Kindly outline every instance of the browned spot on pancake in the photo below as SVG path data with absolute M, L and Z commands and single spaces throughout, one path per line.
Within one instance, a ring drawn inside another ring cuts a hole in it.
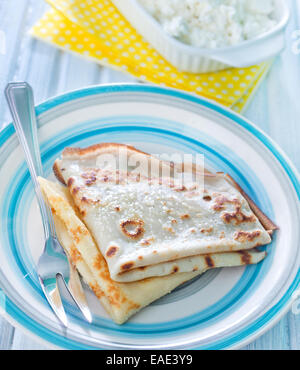
M 91 176 L 90 178 L 85 181 L 85 184 L 88 186 L 90 186 L 95 183 L 97 179 L 96 176 Z
M 131 302 L 128 308 L 130 310 L 135 310 L 135 311 L 139 309 L 141 306 L 138 304 L 134 302 Z
M 197 229 L 194 228 L 190 229 L 190 232 L 194 234 L 195 232 L 196 234 L 196 230 Z
M 74 187 L 72 190 L 73 195 L 76 195 L 80 189 L 80 187 Z
M 116 246 L 110 246 L 108 250 L 106 252 L 106 256 L 108 257 L 112 257 L 117 253 L 118 249 L 118 247 Z
M 96 170 L 91 170 L 93 171 L 86 172 L 81 174 L 81 177 L 86 180 L 85 183 L 88 186 L 90 186 L 97 181 L 97 174 Z
M 151 253 L 156 254 L 158 253 L 157 250 L 152 250 L 154 251 Z
M 172 273 L 177 273 L 179 271 L 179 267 L 178 266 L 174 266 L 172 270 Z
M 111 280 L 110 275 L 107 269 L 107 266 L 105 266 L 102 271 L 99 275 L 106 283 L 106 287 L 104 291 L 104 294 L 107 299 L 112 306 L 119 307 L 126 302 L 131 305 L 131 301 L 128 302 L 128 300 L 124 295 L 120 289 L 118 284 Z
M 250 207 L 253 212 L 259 220 L 265 229 L 266 230 L 272 230 L 274 231 L 279 229 L 277 225 L 269 219 L 266 215 L 244 191 L 241 187 L 230 175 L 226 174 L 226 176 L 230 182 L 240 193 L 246 200 L 249 204 Z
M 181 215 L 180 218 L 183 220 L 188 219 L 191 217 L 187 214 L 183 214 L 185 215 Z
M 77 244 L 81 241 L 82 237 L 88 234 L 89 232 L 82 226 L 78 226 L 77 228 L 73 229 L 70 230 L 71 233 L 74 240 Z
M 71 187 L 75 180 L 73 180 L 75 179 L 71 177 L 68 179 L 67 186 L 70 187 Z
M 203 228 L 199 231 L 202 233 L 211 233 L 213 231 L 213 227 L 210 227 L 206 229 L 204 228 Z
M 99 267 L 100 265 L 99 270 L 100 268 L 99 276 L 104 280 L 108 282 L 111 281 L 110 273 L 108 272 L 107 267 L 108 266 L 103 266 L 101 261 L 100 263 L 99 261 Z
M 121 222 L 120 226 L 123 233 L 128 237 L 132 239 L 139 239 L 143 235 L 145 231 L 144 226 L 144 222 L 141 220 L 128 220 Z M 135 228 L 132 230 L 129 229 L 133 227 Z
M 172 219 L 171 222 L 173 224 L 177 224 L 177 220 L 176 219 Z
M 58 161 L 55 161 L 54 165 L 53 166 L 53 171 L 55 175 L 55 176 L 62 184 L 66 185 L 64 178 L 63 178 L 61 173 L 62 169 L 60 170 L 58 163 Z
M 84 196 L 82 197 L 81 198 L 81 202 L 88 204 L 91 204 L 96 205 L 100 203 L 100 199 L 91 199 Z
M 193 191 L 197 189 L 198 187 L 198 185 L 196 184 L 192 185 L 188 188 L 189 191 Z
M 239 231 L 234 234 L 234 239 L 240 242 L 252 241 L 257 238 L 261 235 L 261 231 L 259 230 L 255 230 L 257 231 L 249 232 L 243 231 Z
M 219 238 L 222 239 L 226 238 L 225 237 L 225 233 L 222 231 L 220 234 Z
M 236 225 L 240 225 L 242 223 L 247 223 L 245 222 L 254 223 L 256 220 L 255 216 L 253 215 L 248 216 L 243 213 L 240 206 L 237 206 L 234 212 L 230 213 L 223 213 L 221 217 L 225 223 L 229 224 L 231 222 Z
M 89 172 L 85 172 L 81 174 L 81 176 L 83 179 L 87 179 L 92 175 L 96 175 L 96 172 L 95 171 L 91 171 Z
M 184 185 L 179 187 L 174 188 L 174 191 L 178 192 L 182 192 L 187 190 L 187 189 Z
M 235 199 L 231 200 L 226 197 L 222 195 L 221 196 L 217 196 L 215 200 L 214 204 L 212 208 L 216 211 L 220 211 L 225 209 L 225 204 L 233 204 L 237 207 L 240 207 L 241 205 L 239 200 L 237 199 Z
M 164 227 L 163 229 L 167 231 L 172 234 L 175 234 L 175 230 L 171 227 Z
M 212 200 L 211 196 L 207 195 L 205 195 L 204 197 L 203 195 L 203 200 L 207 201 L 208 202 Z
M 143 256 L 138 256 L 138 259 L 141 260 L 143 259 Z
M 98 253 L 93 262 L 93 265 L 95 269 L 100 270 L 103 268 L 103 261 L 104 263 L 102 255 L 99 253 Z M 107 273 L 104 277 L 103 274 L 103 272 L 101 276 L 104 278 L 107 278 Z
M 90 287 L 93 291 L 98 299 L 100 299 L 105 295 L 104 292 L 103 292 L 98 284 L 99 283 L 90 283 L 89 285 Z
M 55 215 L 56 214 L 56 210 L 52 207 L 51 210 L 53 215 L 54 214 Z
M 195 266 L 192 271 L 194 271 L 192 272 L 198 271 L 198 267 L 196 266 Z
M 115 209 L 118 213 L 120 211 L 120 207 L 115 207 Z
M 146 246 L 150 245 L 152 241 L 153 243 L 154 239 L 152 236 L 152 238 L 144 239 L 143 238 L 140 242 L 141 245 Z
M 242 254 L 241 255 L 241 259 L 242 263 L 247 265 L 251 264 L 252 260 L 252 258 L 251 254 L 250 254 L 246 251 L 239 251 L 238 253 Z
M 82 256 L 81 254 L 76 247 L 72 244 L 72 245 L 70 249 L 70 255 L 72 262 L 76 265 L 77 262 L 82 260 Z
M 114 296 L 113 292 L 109 292 L 111 293 L 108 295 L 107 294 L 107 299 L 108 299 L 110 304 L 113 306 L 120 307 L 120 300 L 116 300 Z
M 122 266 L 121 264 L 121 269 L 125 271 L 127 271 L 133 268 L 134 264 L 134 262 L 130 262 L 123 264 Z
M 206 255 L 205 257 L 205 261 L 208 267 L 213 268 L 215 265 L 213 260 L 210 256 Z

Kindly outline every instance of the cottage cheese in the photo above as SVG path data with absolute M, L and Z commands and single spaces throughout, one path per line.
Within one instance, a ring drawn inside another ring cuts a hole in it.
M 252 39 L 260 35 L 273 28 L 276 24 L 274 13 L 275 7 L 274 0 L 138 0 L 146 10 L 156 18 L 167 33 L 185 43 L 195 46 L 205 48 L 217 48 L 235 45 L 246 40 Z

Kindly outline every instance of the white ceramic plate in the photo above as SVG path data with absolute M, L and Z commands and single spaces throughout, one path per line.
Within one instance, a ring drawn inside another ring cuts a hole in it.
M 204 154 L 206 165 L 231 174 L 258 204 L 280 227 L 271 245 L 267 246 L 268 256 L 261 264 L 253 266 L 212 270 L 144 309 L 124 325 L 118 326 L 108 317 L 92 293 L 87 290 L 88 299 L 94 315 L 94 324 L 87 324 L 71 304 L 66 301 L 66 310 L 70 319 L 70 326 L 65 335 L 46 302 L 38 282 L 35 265 L 43 246 L 43 230 L 29 175 L 12 124 L 0 133 L 0 287 L 0 301 L 5 317 L 15 324 L 56 346 L 71 349 L 106 348 L 164 348 L 209 349 L 236 348 L 252 340 L 274 324 L 290 306 L 293 294 L 298 287 L 300 278 L 299 226 L 300 222 L 299 201 L 300 194 L 299 177 L 285 156 L 269 138 L 242 117 L 220 106 L 203 99 L 174 90 L 144 85 L 108 85 L 70 92 L 41 104 L 37 108 L 42 159 L 46 176 L 53 178 L 51 168 L 54 160 L 66 146 L 85 146 L 100 142 L 112 142 L 129 143 L 147 152 L 155 154 L 179 152 L 183 153 Z

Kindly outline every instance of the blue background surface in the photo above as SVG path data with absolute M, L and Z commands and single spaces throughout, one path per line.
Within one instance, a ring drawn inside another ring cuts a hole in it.
M 36 103 L 39 103 L 52 96 L 74 89 L 102 83 L 117 82 L 135 82 L 135 79 L 96 64 L 68 54 L 30 38 L 27 33 L 32 24 L 41 16 L 47 7 L 43 0 L 0 0 L 0 31 L 4 31 L 6 42 L 6 54 L 0 54 L 0 128 L 5 126 L 11 119 L 4 100 L 3 91 L 7 82 L 25 80 L 29 82 L 34 89 Z M 255 97 L 244 115 L 248 118 L 275 140 L 287 154 L 300 171 L 300 106 L 299 101 L 300 79 L 300 55 L 292 51 L 296 41 L 293 37 L 294 30 L 300 30 L 300 0 L 287 0 L 292 10 L 292 17 L 286 34 L 287 42 L 287 47 L 284 53 L 277 58 L 269 74 L 257 92 Z M 300 349 L 300 316 L 289 312 L 276 326 L 244 349 Z M 0 349 L 46 349 L 45 345 L 29 337 L 0 318 Z

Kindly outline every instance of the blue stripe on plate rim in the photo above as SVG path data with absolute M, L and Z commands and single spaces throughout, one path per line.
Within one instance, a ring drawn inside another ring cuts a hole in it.
M 300 187 L 299 176 L 293 166 L 276 144 L 261 131 L 241 116 L 217 104 L 205 99 L 173 89 L 159 87 L 146 85 L 132 84 L 113 84 L 91 87 L 80 90 L 73 91 L 57 97 L 50 99 L 36 107 L 36 113 L 39 115 L 49 110 L 54 107 L 69 101 L 97 94 L 120 92 L 141 92 L 159 94 L 183 99 L 198 104 L 222 114 L 247 130 L 251 133 L 263 143 L 277 159 L 287 174 L 300 200 Z M 212 348 L 217 349 L 231 347 L 251 336 L 269 323 L 275 320 L 291 301 L 292 294 L 298 286 L 300 281 L 300 268 L 297 275 L 287 291 L 277 304 L 272 307 L 262 316 L 238 332 L 231 335 L 205 347 L 200 347 L 204 349 Z M 58 346 L 69 348 L 95 348 L 92 346 L 83 346 L 75 341 L 64 338 L 52 332 L 47 332 L 47 329 L 40 326 L 34 321 L 23 313 L 9 298 L 7 301 L 7 314 L 14 320 L 18 322 L 26 328 L 42 338 Z M 0 147 L 15 132 L 11 123 L 0 134 Z

